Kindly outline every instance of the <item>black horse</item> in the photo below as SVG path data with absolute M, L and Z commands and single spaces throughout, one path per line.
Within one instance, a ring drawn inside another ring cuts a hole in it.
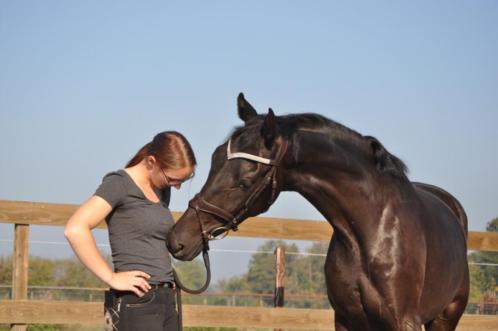
M 321 212 L 334 229 L 325 264 L 326 283 L 330 302 L 335 311 L 335 329 L 339 331 L 348 330 L 419 330 L 423 324 L 427 330 L 454 330 L 467 304 L 469 287 L 466 241 L 467 233 L 467 218 L 461 205 L 453 196 L 436 186 L 411 182 L 407 179 L 405 166 L 402 161 L 388 152 L 378 140 L 370 136 L 364 136 L 318 114 L 299 114 L 276 117 L 270 108 L 268 115 L 259 115 L 240 93 L 238 100 L 238 113 L 245 125 L 236 129 L 227 142 L 217 148 L 212 156 L 212 166 L 206 183 L 169 234 L 169 248 L 174 257 L 181 260 L 191 260 L 200 253 L 205 242 L 230 230 L 236 229 L 237 225 L 248 217 L 257 215 L 267 210 L 281 191 L 297 191 Z

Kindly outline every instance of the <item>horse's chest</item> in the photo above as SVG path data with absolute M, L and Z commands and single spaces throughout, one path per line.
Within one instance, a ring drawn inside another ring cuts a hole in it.
M 330 252 L 325 265 L 325 270 L 328 294 L 334 309 L 339 310 L 347 311 L 348 314 L 357 314 L 364 315 L 364 311 L 370 303 L 374 302 L 376 304 L 380 303 L 379 292 L 380 289 L 377 283 L 387 281 L 388 274 L 384 273 L 379 274 L 378 270 L 384 266 L 373 263 L 370 266 L 371 270 L 365 270 L 360 258 L 358 255 L 341 254 L 340 249 L 335 252 Z
M 328 294 L 332 304 L 335 309 L 342 307 L 348 306 L 354 302 L 358 302 L 359 290 L 359 280 L 360 262 L 355 257 L 349 256 L 342 256 L 336 251 L 327 257 L 327 260 L 325 266 L 325 271 Z

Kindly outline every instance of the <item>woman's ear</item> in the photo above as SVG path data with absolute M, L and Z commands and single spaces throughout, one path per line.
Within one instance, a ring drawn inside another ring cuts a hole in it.
M 150 155 L 149 155 L 145 157 L 145 163 L 148 170 L 151 170 L 157 162 L 156 158 L 154 156 Z

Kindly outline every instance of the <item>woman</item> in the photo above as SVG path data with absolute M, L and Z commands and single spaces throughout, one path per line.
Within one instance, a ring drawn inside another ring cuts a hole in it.
M 182 183 L 192 177 L 196 163 L 195 157 L 190 145 L 184 136 L 177 132 L 168 131 L 157 134 L 151 142 L 142 147 L 123 169 L 107 174 L 93 196 L 77 209 L 68 221 L 64 233 L 76 254 L 85 266 L 112 289 L 106 293 L 105 311 L 106 315 L 106 327 L 110 330 L 178 330 L 178 324 L 174 293 L 174 281 L 170 257 L 166 245 L 167 233 L 175 223 L 168 208 L 171 185 L 179 190 Z M 110 269 L 98 250 L 91 230 L 99 224 L 103 218 L 107 223 L 114 267 L 114 271 Z

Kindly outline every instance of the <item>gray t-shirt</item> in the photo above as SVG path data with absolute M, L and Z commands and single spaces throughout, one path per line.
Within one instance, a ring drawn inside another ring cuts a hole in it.
M 102 182 L 94 194 L 104 199 L 112 206 L 112 212 L 106 217 L 114 267 L 115 272 L 138 270 L 148 273 L 151 277 L 148 281 L 152 283 L 174 281 L 170 256 L 166 246 L 167 234 L 174 224 L 172 214 L 168 208 L 170 195 L 170 188 L 166 189 L 160 194 L 161 202 L 155 203 L 147 199 L 142 191 L 125 170 L 119 170 L 105 175 Z

